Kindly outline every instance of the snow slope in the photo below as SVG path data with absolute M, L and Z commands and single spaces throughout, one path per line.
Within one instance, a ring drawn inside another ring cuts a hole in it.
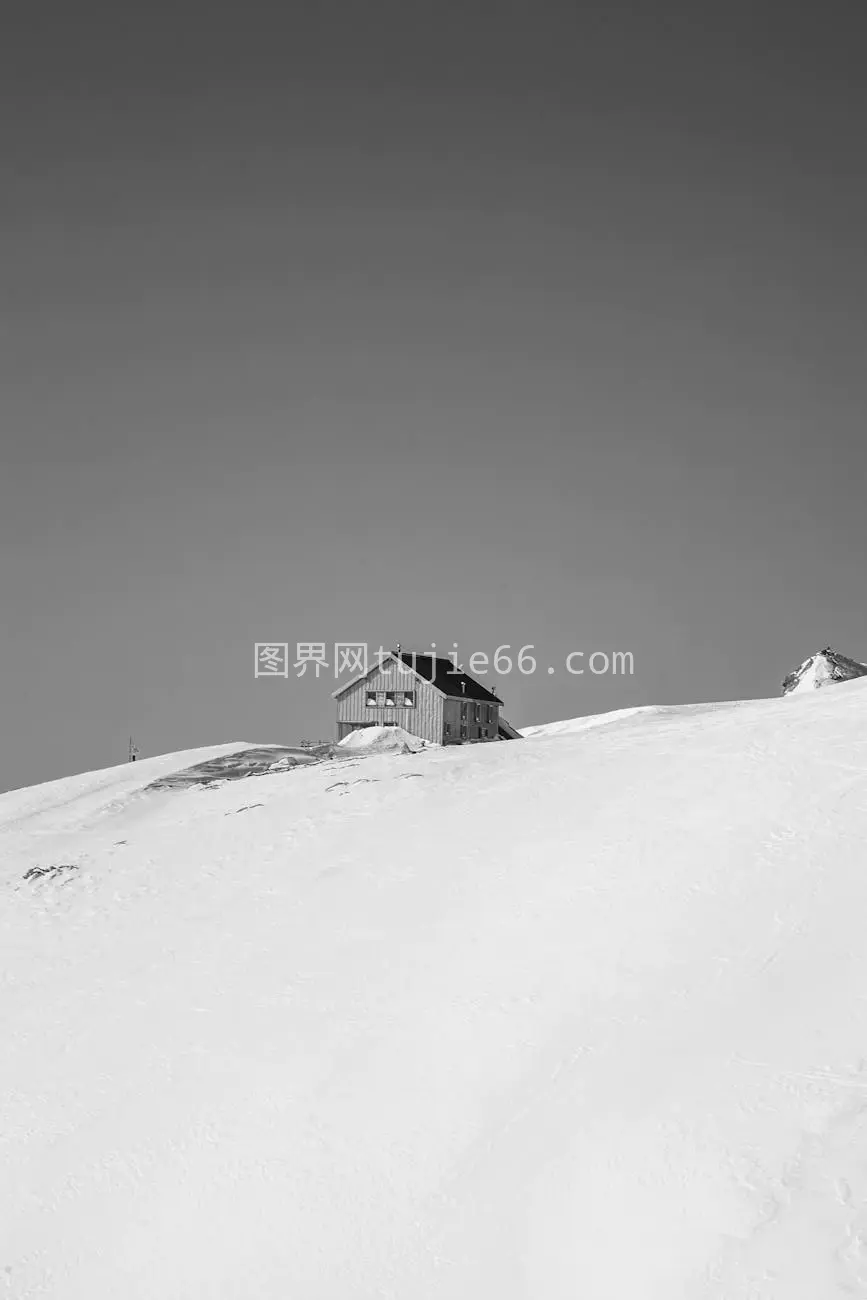
M 202 789 L 143 792 L 145 774 L 97 775 L 0 797 L 0 1292 L 18 1300 L 480 1300 L 823 1300 L 867 1294 L 867 681 L 789 699 L 639 712 L 608 725 L 508 743 L 352 758 Z M 166 773 L 196 760 L 185 754 L 160 760 Z
M 635 719 L 654 717 L 661 720 L 669 717 L 681 719 L 690 714 L 732 710 L 755 701 L 733 701 L 692 704 L 688 705 L 646 706 L 634 706 L 599 714 L 588 715 L 541 724 L 534 725 L 520 729 L 520 736 L 531 738 L 572 735 L 600 727 Z
M 53 826 L 62 818 L 61 809 L 69 809 L 72 825 L 79 825 L 84 812 L 91 809 L 101 810 L 109 803 L 126 798 L 140 791 L 150 782 L 185 768 L 248 748 L 244 741 L 216 746 L 203 747 L 123 764 L 93 772 L 79 774 L 32 787 L 25 787 L 0 795 L 0 828 L 34 817 L 49 818 Z

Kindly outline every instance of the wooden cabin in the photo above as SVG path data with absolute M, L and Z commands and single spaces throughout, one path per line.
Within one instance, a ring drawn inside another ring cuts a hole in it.
M 490 741 L 516 737 L 517 733 L 500 717 L 501 700 L 465 671 L 456 669 L 452 659 L 398 649 L 381 658 L 366 672 L 357 676 L 333 693 L 337 703 L 337 739 L 341 740 L 355 729 L 372 726 L 395 725 L 425 740 L 444 745 Z

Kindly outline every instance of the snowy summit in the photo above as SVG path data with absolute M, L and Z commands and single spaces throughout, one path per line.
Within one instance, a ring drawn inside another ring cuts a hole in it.
M 826 648 L 804 661 L 799 667 L 784 678 L 782 685 L 783 694 L 799 693 L 816 689 L 839 682 L 851 680 L 867 675 L 867 665 L 842 655 L 830 647 Z
M 1 796 L 0 1275 L 10 1300 L 482 1300 L 826 1300 L 867 1294 L 867 1034 L 865 1028 L 867 877 L 867 681 L 796 698 L 641 710 L 529 729 L 520 743 L 405 750 L 388 738 L 365 737 L 370 748 L 276 769 L 274 755 L 240 744 L 143 761 Z M 167 779 L 193 769 L 206 783 Z

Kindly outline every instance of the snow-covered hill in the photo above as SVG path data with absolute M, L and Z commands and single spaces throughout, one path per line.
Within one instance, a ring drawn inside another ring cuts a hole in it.
M 867 1293 L 867 681 L 790 699 L 623 713 L 494 745 L 348 758 L 204 788 L 144 790 L 153 780 L 243 745 L 157 759 L 0 797 L 0 1292 L 16 1300 L 480 1300 L 824 1300 Z

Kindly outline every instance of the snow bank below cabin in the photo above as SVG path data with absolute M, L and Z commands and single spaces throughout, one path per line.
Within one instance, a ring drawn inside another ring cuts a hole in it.
M 415 753 L 429 747 L 429 743 L 420 738 L 409 733 L 400 726 L 374 726 L 355 730 L 338 743 L 337 749 L 368 753 Z

